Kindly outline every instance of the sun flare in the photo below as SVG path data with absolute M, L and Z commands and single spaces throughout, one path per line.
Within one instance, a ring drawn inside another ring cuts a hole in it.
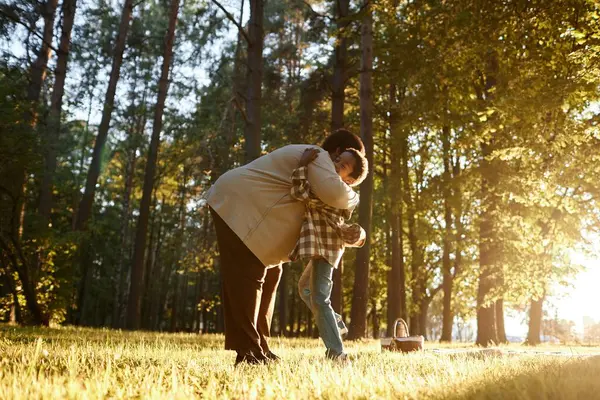
M 572 286 L 568 287 L 557 288 L 556 292 L 551 301 L 556 310 L 558 318 L 572 320 L 575 324 L 575 330 L 579 333 L 583 333 L 583 321 L 584 317 L 588 317 L 598 322 L 600 321 L 600 291 L 598 286 L 600 283 L 600 243 L 597 243 L 591 256 L 578 252 L 574 252 L 571 260 L 574 264 L 581 265 L 584 269 L 572 280 Z

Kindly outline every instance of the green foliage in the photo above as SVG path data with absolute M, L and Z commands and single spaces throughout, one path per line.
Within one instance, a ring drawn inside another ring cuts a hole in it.
M 503 297 L 508 308 L 522 309 L 532 299 L 551 294 L 556 284 L 566 284 L 579 270 L 567 257 L 571 248 L 586 247 L 585 233 L 600 229 L 597 145 L 600 139 L 598 105 L 599 8 L 593 0 L 563 0 L 551 2 L 465 2 L 381 0 L 372 5 L 374 16 L 374 202 L 369 304 L 375 327 L 387 310 L 387 286 L 391 260 L 390 213 L 402 209 L 403 256 L 407 277 L 408 308 L 413 317 L 429 309 L 431 338 L 441 319 L 442 259 L 446 229 L 443 212 L 446 200 L 451 207 L 450 254 L 454 284 L 452 306 L 457 322 L 474 318 L 480 264 L 480 228 L 486 205 L 481 182 L 484 165 L 491 164 L 498 173 L 498 183 L 489 191 L 496 204 L 493 236 L 500 249 L 494 262 L 496 284 L 484 300 L 488 303 Z M 24 129 L 22 122 L 31 60 L 11 53 L 9 45 L 19 43 L 30 52 L 39 45 L 39 37 L 26 33 L 8 37 L 16 22 L 0 19 L 0 33 L 6 61 L 0 64 L 0 197 L 0 233 L 13 253 L 11 229 L 21 210 L 14 210 L 21 189 L 12 177 L 20 167 L 27 166 L 23 236 L 17 241 L 28 263 L 39 262 L 33 277 L 40 305 L 56 322 L 70 322 L 79 281 L 78 251 L 83 243 L 89 243 L 91 276 L 86 295 L 88 300 L 82 324 L 114 326 L 127 295 L 128 278 L 159 72 L 162 43 L 167 23 L 165 2 L 151 1 L 137 4 L 134 11 L 89 231 L 73 234 L 72 227 L 85 180 L 108 79 L 119 22 L 118 5 L 100 0 L 80 5 L 72 42 L 50 226 L 36 212 L 43 169 L 41 141 L 51 92 L 52 63 L 43 87 L 36 130 Z M 181 10 L 152 202 L 146 261 L 144 312 L 147 329 L 168 329 L 180 309 L 179 330 L 219 329 L 220 297 L 218 255 L 212 224 L 199 198 L 222 173 L 243 163 L 244 103 L 247 43 L 213 2 L 185 2 Z M 333 1 L 299 2 L 284 0 L 266 3 L 263 73 L 262 146 L 264 153 L 289 143 L 320 143 L 330 130 L 333 41 L 337 36 Z M 349 44 L 345 99 L 345 125 L 359 132 L 360 21 L 364 12 L 354 2 L 343 33 Z M 7 318 L 16 291 L 24 321 L 29 319 L 22 291 L 0 279 L 0 306 Z M 344 314 L 349 315 L 355 251 L 345 254 Z M 35 21 L 40 17 L 29 2 L 14 1 L 5 9 L 17 10 L 22 21 Z M 0 276 L 20 281 L 7 251 L 0 256 Z M 442 130 L 449 129 L 451 176 L 445 178 Z M 287 289 L 289 314 L 301 267 L 293 265 Z M 308 334 L 308 319 L 297 313 L 298 330 Z M 239 3 L 225 5 L 238 19 Z M 491 147 L 490 154 L 483 154 L 482 145 Z M 390 115 L 398 119 L 392 131 Z M 395 102 L 389 102 L 393 87 Z

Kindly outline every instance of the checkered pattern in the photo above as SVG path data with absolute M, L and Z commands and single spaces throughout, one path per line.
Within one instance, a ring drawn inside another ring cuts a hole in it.
M 325 204 L 310 192 L 310 187 L 307 177 L 307 167 L 299 167 L 293 171 L 291 195 L 294 199 L 304 202 L 306 206 L 306 211 L 302 225 L 299 239 L 289 257 L 291 261 L 302 259 L 311 259 L 315 257 L 322 257 L 336 268 L 343 254 L 345 247 L 362 247 L 366 237 L 365 231 L 357 224 L 348 225 L 344 222 L 351 217 L 351 211 L 336 209 Z

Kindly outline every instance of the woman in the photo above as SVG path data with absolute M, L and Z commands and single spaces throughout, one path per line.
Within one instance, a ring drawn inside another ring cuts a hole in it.
M 214 220 L 221 260 L 221 270 L 225 327 L 225 349 L 237 351 L 236 365 L 242 363 L 257 364 L 279 359 L 270 350 L 267 342 L 275 301 L 275 296 L 281 275 L 281 264 L 290 260 L 288 256 L 297 242 L 304 213 L 304 204 L 293 199 L 290 195 L 292 173 L 307 147 L 317 147 L 308 145 L 289 145 L 274 151 L 246 165 L 227 172 L 219 178 L 207 193 L 206 198 Z M 346 149 L 353 148 L 364 154 L 364 146 L 360 138 L 346 130 L 341 129 L 328 136 L 322 144 L 324 151 L 308 166 L 308 180 L 315 195 L 326 204 L 338 209 L 353 209 L 358 203 L 358 195 L 343 183 L 336 171 L 333 161 Z

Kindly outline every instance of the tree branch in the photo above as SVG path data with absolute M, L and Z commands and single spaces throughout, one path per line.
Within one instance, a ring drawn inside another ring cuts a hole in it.
M 3 248 L 8 257 L 12 263 L 15 272 L 19 273 L 20 271 L 17 258 L 16 256 L 6 241 L 0 235 L 0 247 Z
M 236 92 L 236 97 L 239 98 L 243 99 L 244 103 L 245 102 L 247 101 L 247 97 L 244 94 L 239 91 Z
M 245 112 L 238 99 L 236 95 L 231 101 L 233 104 L 238 110 L 242 116 L 246 124 L 249 122 L 248 119 L 247 115 Z
M 362 18 L 364 12 L 370 5 L 371 1 L 370 0 L 364 2 L 356 13 L 350 15 L 346 18 L 355 18 L 361 16 Z
M 20 244 L 12 235 L 10 239 L 16 251 L 16 254 L 21 261 L 22 267 L 24 271 L 28 271 L 28 263 L 23 252 L 22 246 Z
M 0 14 L 5 16 L 12 21 L 26 28 L 28 32 L 32 34 L 38 38 L 42 40 L 42 42 L 46 44 L 50 49 L 56 53 L 58 53 L 59 50 L 52 46 L 52 43 L 48 43 L 37 31 L 31 29 L 29 25 L 19 19 L 17 15 L 11 12 L 7 12 L 4 7 L 0 7 Z
M 3 186 L 0 185 L 0 192 L 4 193 L 5 195 L 11 199 L 12 203 L 12 208 L 10 222 L 11 229 L 10 234 L 11 232 L 11 237 L 15 235 L 16 233 L 14 227 L 15 229 L 15 222 L 17 215 L 17 207 L 19 203 L 18 201 L 21 196 L 19 195 L 16 196 L 11 193 L 8 189 Z
M 307 7 L 312 14 L 320 18 L 326 19 L 330 21 L 332 21 L 335 19 L 327 15 L 319 13 L 313 9 L 311 5 L 305 0 L 298 0 L 298 3 L 301 3 Z
M 442 284 L 439 284 L 438 286 L 432 289 L 429 297 L 432 299 L 433 299 L 438 292 L 442 289 Z
M 228 19 L 236 26 L 248 44 L 251 44 L 251 41 L 249 37 L 241 25 L 235 19 L 232 14 L 227 11 L 217 0 L 212 0 L 225 14 L 227 18 Z

